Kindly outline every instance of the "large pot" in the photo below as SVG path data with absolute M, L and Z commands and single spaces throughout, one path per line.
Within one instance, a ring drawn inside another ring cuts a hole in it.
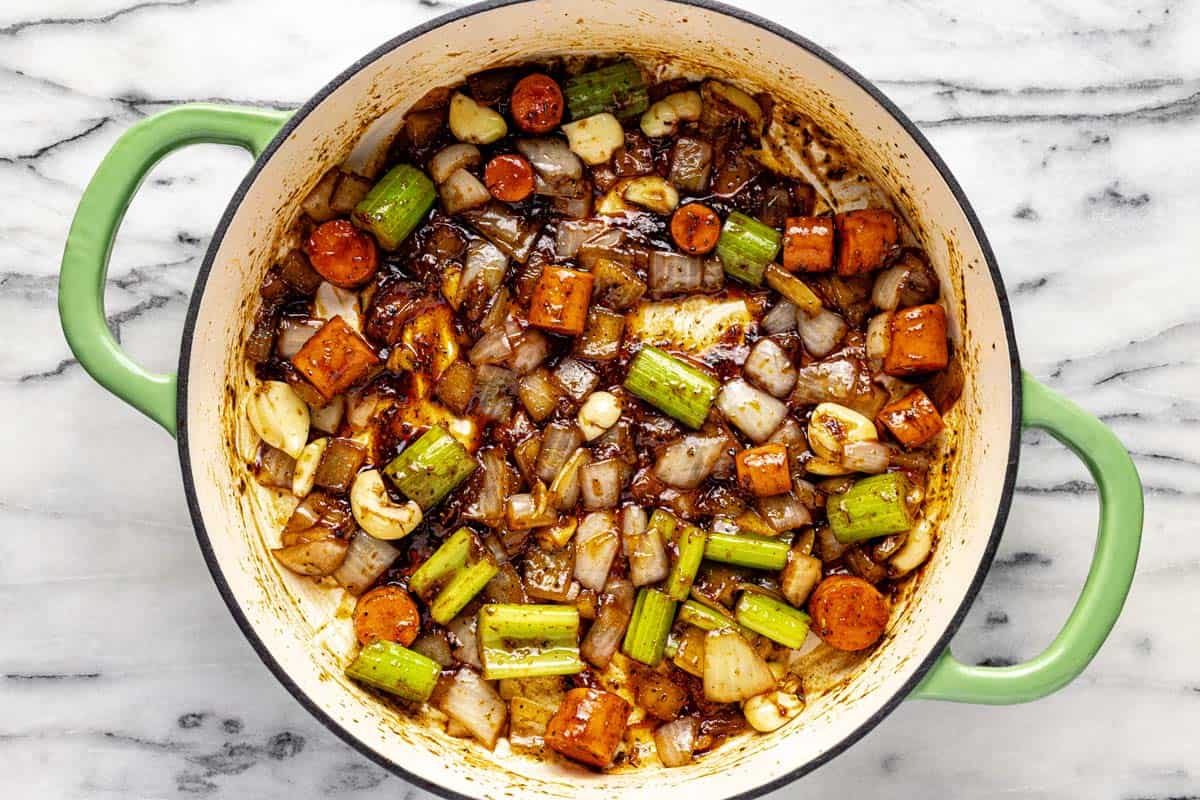
M 87 188 L 71 229 L 62 265 L 60 304 L 64 329 L 78 360 L 99 382 L 176 434 L 188 503 L 204 558 L 234 617 L 265 663 L 302 704 L 349 744 L 402 777 L 446 796 L 595 797 L 662 797 L 685 785 L 692 796 L 717 798 L 760 794 L 795 779 L 850 746 L 907 697 L 1004 704 L 1032 700 L 1063 687 L 1083 670 L 1117 619 L 1133 575 L 1142 522 L 1141 484 L 1126 451 L 1107 428 L 1020 371 L 1006 295 L 992 252 L 959 186 L 925 138 L 877 88 L 822 49 L 778 25 L 706 0 L 530 0 L 474 5 L 404 33 L 358 61 L 293 114 L 214 106 L 184 105 L 138 123 L 117 141 Z M 303 196 L 328 167 L 341 161 L 364 126 L 387 108 L 408 106 L 428 90 L 504 60 L 516 61 L 566 52 L 622 52 L 674 59 L 704 72 L 737 76 L 806 112 L 859 155 L 868 171 L 889 191 L 926 246 L 953 309 L 952 335 L 966 367 L 966 382 L 928 511 L 941 521 L 939 542 L 916 587 L 898 602 L 884 645 L 851 670 L 850 679 L 811 695 L 803 716 L 777 733 L 733 743 L 687 767 L 645 774 L 599 774 L 543 764 L 448 737 L 385 706 L 341 676 L 347 650 L 344 620 L 333 622 L 340 594 L 282 570 L 269 555 L 261 530 L 278 530 L 279 521 L 250 481 L 238 452 L 238 400 L 249 384 L 241 352 L 257 298 L 255 290 Z M 1012 500 L 1021 425 L 1044 428 L 1079 453 L 1097 481 L 1102 509 L 1095 559 L 1076 607 L 1056 640 L 1031 662 L 1009 667 L 969 667 L 945 649 L 986 576 Z M 198 141 L 241 145 L 258 157 L 218 225 L 198 278 L 185 326 L 177 376 L 146 373 L 122 352 L 105 323 L 102 299 L 108 256 L 121 217 L 144 174 L 167 152 Z

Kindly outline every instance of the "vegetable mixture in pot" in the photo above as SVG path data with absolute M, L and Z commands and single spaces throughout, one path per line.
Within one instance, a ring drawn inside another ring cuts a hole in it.
M 468 77 L 464 85 L 432 92 L 384 131 L 376 127 L 305 198 L 295 248 L 267 273 L 246 354 L 260 380 L 246 408 L 261 443 L 253 468 L 260 483 L 298 500 L 273 553 L 283 566 L 354 595 L 353 629 L 360 647 L 346 674 L 404 707 L 429 704 L 452 734 L 589 766 L 685 765 L 736 733 L 779 729 L 804 709 L 804 656 L 818 648 L 865 653 L 886 631 L 895 587 L 928 558 L 935 535 L 921 513 L 930 457 L 961 384 L 936 275 L 886 196 L 834 160 L 836 145 L 810 121 L 726 81 L 652 78 L 652 71 L 630 60 L 591 60 L 499 68 Z M 791 170 L 763 135 L 774 125 L 798 128 L 809 167 Z

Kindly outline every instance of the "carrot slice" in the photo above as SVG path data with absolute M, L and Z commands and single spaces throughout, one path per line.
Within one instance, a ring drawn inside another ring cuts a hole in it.
M 529 321 L 532 325 L 555 332 L 570 335 L 580 335 L 585 328 L 594 279 L 590 273 L 559 267 L 545 266 L 533 291 L 529 316 Z
M 883 369 L 887 374 L 899 377 L 942 370 L 948 365 L 949 357 L 947 338 L 947 323 L 945 311 L 942 306 L 935 303 L 911 307 L 898 311 L 891 316 L 889 348 L 884 358 Z
M 907 448 L 919 447 L 937 435 L 943 429 L 943 420 L 936 407 L 924 391 L 918 388 L 899 399 L 883 407 L 878 414 L 877 419 Z
M 331 399 L 367 376 L 373 368 L 379 364 L 379 358 L 363 338 L 339 316 L 335 316 L 321 327 L 301 348 L 292 360 L 293 365 L 307 378 L 326 400 Z
M 518 154 L 503 154 L 495 157 L 486 165 L 484 173 L 484 182 L 493 197 L 504 202 L 516 203 L 525 199 L 534 192 L 535 185 L 533 169 L 529 161 Z
M 510 106 L 512 115 L 517 126 L 525 132 L 539 134 L 547 133 L 559 125 L 562 119 L 565 104 L 562 92 L 557 83 L 547 75 L 536 73 L 521 79 L 513 89 Z
M 801 271 L 810 272 L 829 271 L 833 266 L 835 241 L 833 217 L 827 216 L 788 217 L 785 227 L 782 261 L 783 267 L 790 272 Z
M 721 220 L 715 211 L 700 203 L 689 203 L 676 210 L 672 217 L 670 228 L 673 239 L 680 250 L 691 255 L 699 255 L 709 253 L 715 248 L 721 232 Z
M 827 644 L 839 650 L 858 651 L 872 646 L 883 634 L 888 621 L 889 611 L 886 599 L 870 582 L 856 576 L 834 575 L 822 580 L 808 601 L 808 609 L 813 621 L 813 631 Z
M 378 264 L 377 250 L 373 237 L 357 228 L 349 220 L 337 219 L 322 224 L 312 231 L 303 248 L 312 266 L 325 280 L 339 287 L 348 289 L 360 286 L 375 274 Z
M 576 688 L 569 691 L 558 709 L 548 723 L 544 740 L 547 746 L 564 755 L 592 766 L 603 768 L 609 765 L 625 731 L 630 708 L 627 702 L 619 696 L 602 690 L 587 688 Z
M 359 643 L 364 646 L 376 641 L 390 641 L 406 647 L 416 639 L 420 626 L 417 607 L 408 592 L 397 586 L 380 586 L 365 593 L 358 599 L 353 615 L 354 630 Z
M 785 445 L 776 443 L 743 450 L 737 454 L 735 461 L 739 486 L 759 497 L 767 497 L 781 494 L 791 491 L 792 485 L 788 460 L 788 452 Z

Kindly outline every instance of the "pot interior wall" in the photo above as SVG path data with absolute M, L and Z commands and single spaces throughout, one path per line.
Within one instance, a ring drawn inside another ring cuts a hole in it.
M 335 723 L 380 757 L 454 792 L 476 796 L 643 797 L 702 780 L 704 797 L 728 796 L 751 790 L 820 758 L 871 719 L 911 678 L 949 626 L 985 556 L 1005 479 L 1011 431 L 1011 369 L 1003 316 L 984 256 L 966 217 L 938 171 L 903 127 L 851 79 L 815 55 L 770 31 L 712 10 L 661 1 L 595 0 L 585 3 L 532 0 L 448 21 L 368 62 L 320 100 L 260 169 L 221 239 L 199 307 L 188 365 L 186 411 L 189 463 L 204 529 L 223 578 L 262 648 Z M 431 88 L 459 81 L 468 73 L 503 62 L 580 52 L 620 52 L 673 60 L 690 71 L 733 76 L 747 86 L 760 87 L 811 116 L 860 156 L 864 167 L 893 195 L 930 254 L 954 310 L 953 331 L 968 376 L 944 454 L 948 467 L 931 486 L 930 514 L 940 519 L 940 541 L 915 593 L 901 600 L 885 644 L 854 670 L 855 678 L 811 698 L 804 715 L 777 734 L 738 741 L 686 768 L 657 772 L 650 781 L 634 773 L 604 775 L 532 761 L 500 749 L 493 754 L 388 709 L 344 679 L 340 671 L 353 645 L 347 617 L 353 601 L 279 569 L 269 553 L 288 512 L 255 485 L 243 458 L 253 447 L 237 406 L 249 384 L 240 352 L 256 302 L 255 286 L 282 249 L 281 233 L 296 216 L 299 200 L 327 168 L 342 159 L 365 123 L 397 104 L 407 106 Z

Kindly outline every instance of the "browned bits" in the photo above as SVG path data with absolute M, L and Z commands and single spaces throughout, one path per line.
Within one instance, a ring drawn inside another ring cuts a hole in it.
M 717 213 L 707 206 L 699 203 L 689 203 L 677 209 L 673 214 L 670 226 L 672 237 L 677 246 L 684 252 L 691 255 L 700 255 L 709 253 L 715 248 L 721 232 L 721 221 Z
M 514 88 L 511 97 L 511 112 L 517 126 L 526 133 L 543 134 L 549 132 L 559 125 L 563 117 L 564 101 L 561 90 L 556 82 L 545 74 L 535 73 L 520 80 Z
M 338 219 L 324 223 L 313 230 L 304 245 L 304 250 L 313 268 L 327 281 L 342 288 L 354 288 L 363 284 L 374 275 L 378 265 L 377 250 L 373 237 L 359 230 L 348 220 Z

